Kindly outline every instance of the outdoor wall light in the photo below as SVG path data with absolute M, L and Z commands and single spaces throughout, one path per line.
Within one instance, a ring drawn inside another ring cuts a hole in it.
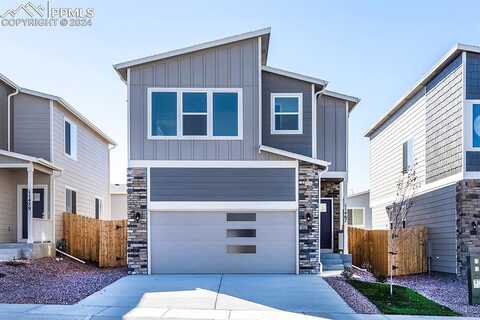
M 140 221 L 140 217 L 141 217 L 139 212 L 137 212 L 135 216 L 135 221 L 138 223 Z
M 477 227 L 478 227 L 477 223 L 473 222 L 471 224 L 471 229 L 470 234 L 472 235 L 476 235 L 477 233 Z
M 311 214 L 309 212 L 308 214 L 307 212 L 306 217 L 307 222 L 311 222 L 312 218 Z

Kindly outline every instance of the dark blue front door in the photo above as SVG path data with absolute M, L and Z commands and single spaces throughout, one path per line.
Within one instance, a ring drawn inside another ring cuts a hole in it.
M 45 196 L 44 189 L 38 188 L 33 188 L 33 218 L 44 218 L 45 210 Z M 28 236 L 28 221 L 27 198 L 27 189 L 23 187 L 22 192 L 22 238 L 27 240 Z
M 321 204 L 320 209 L 321 213 L 321 222 L 320 220 L 321 228 L 321 249 L 333 249 L 332 238 L 332 232 L 333 234 L 332 225 L 332 219 L 333 219 L 332 215 L 333 211 L 332 204 L 332 199 L 321 199 Z

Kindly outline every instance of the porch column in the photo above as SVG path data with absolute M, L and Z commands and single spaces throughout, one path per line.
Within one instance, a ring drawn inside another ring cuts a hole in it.
M 32 231 L 33 225 L 33 174 L 34 170 L 33 165 L 28 167 L 27 168 L 27 215 L 28 235 L 27 242 L 32 244 L 33 240 L 33 229 Z

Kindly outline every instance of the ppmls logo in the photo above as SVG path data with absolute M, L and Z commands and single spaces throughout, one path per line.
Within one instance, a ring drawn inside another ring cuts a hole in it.
M 0 25 L 3 27 L 54 27 L 58 26 L 65 27 L 76 27 L 91 26 L 95 15 L 95 10 L 92 8 L 71 8 L 53 7 L 50 1 L 40 4 L 29 1 L 19 5 L 15 8 L 11 8 L 4 11 L 0 16 Z

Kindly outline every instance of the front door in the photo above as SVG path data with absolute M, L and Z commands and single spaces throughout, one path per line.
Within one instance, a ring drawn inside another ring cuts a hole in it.
M 45 190 L 42 188 L 33 188 L 33 218 L 44 218 L 45 214 Z M 28 204 L 27 197 L 27 188 L 22 188 L 22 238 L 27 240 L 28 236 L 28 217 L 27 202 Z
M 332 199 L 321 199 L 321 207 L 320 205 L 321 219 L 320 223 L 321 225 L 321 250 L 326 251 L 332 251 L 333 249 L 333 208 Z

